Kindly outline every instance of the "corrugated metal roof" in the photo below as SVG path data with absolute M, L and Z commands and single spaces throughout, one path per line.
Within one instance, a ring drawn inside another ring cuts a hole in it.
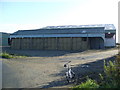
M 115 28 L 113 24 L 95 24 L 93 25 L 73 25 L 59 26 L 48 26 L 40 29 L 30 30 L 20 30 L 16 32 L 15 32 L 12 34 L 10 35 L 33 35 L 48 34 L 76 34 L 91 33 L 104 33 L 106 29 L 107 30 L 115 30 Z
M 53 29 L 66 28 L 92 28 L 101 27 L 105 27 L 105 30 L 113 30 L 114 29 L 115 31 L 115 26 L 112 24 L 94 24 L 92 25 L 72 25 L 58 26 L 48 26 L 43 28 L 46 29 Z
M 71 29 L 71 28 L 57 29 L 45 29 L 31 30 L 20 30 L 12 34 L 16 35 L 14 34 L 19 35 L 24 35 L 25 34 L 26 35 L 33 34 L 37 35 L 35 34 L 71 34 L 84 33 L 104 33 L 104 27 L 100 27 L 102 28 L 85 28 L 87 29 L 81 28 L 82 29 L 77 28 Z

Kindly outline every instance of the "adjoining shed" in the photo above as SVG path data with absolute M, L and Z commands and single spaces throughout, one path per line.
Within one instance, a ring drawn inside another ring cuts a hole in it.
M 0 32 L 0 46 L 9 46 L 9 42 L 10 34 L 8 33 Z
M 59 26 L 49 26 L 44 28 L 32 30 L 19 30 L 10 35 L 11 43 L 11 48 L 14 49 L 29 49 L 46 50 L 78 50 L 82 51 L 88 49 L 102 49 L 106 47 L 114 47 L 115 45 L 115 40 L 116 30 L 113 24 L 98 24 L 96 25 L 77 25 Z

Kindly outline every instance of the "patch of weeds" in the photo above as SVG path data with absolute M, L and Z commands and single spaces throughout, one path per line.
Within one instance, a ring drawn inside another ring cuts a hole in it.
M 1 53 L 0 56 L 3 58 L 8 58 L 6 59 L 15 58 L 13 56 L 7 53 Z
M 102 82 L 100 86 L 102 87 L 100 88 L 120 88 L 120 56 L 119 54 L 114 62 L 110 61 L 106 64 L 106 62 L 104 62 L 104 71 L 105 75 L 104 76 L 100 75 L 101 77 Z
M 76 86 L 71 89 L 73 90 L 79 90 L 81 88 L 99 88 L 99 86 L 96 81 L 88 78 L 86 82 L 81 83 L 81 84 Z
M 4 58 L 10 59 L 13 58 L 24 58 L 28 56 L 23 56 L 19 55 L 11 54 L 4 52 L 0 54 L 1 57 Z

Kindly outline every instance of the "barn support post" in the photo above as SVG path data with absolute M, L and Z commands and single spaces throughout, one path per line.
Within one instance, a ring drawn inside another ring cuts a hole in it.
M 72 49 L 73 46 L 73 38 L 71 36 L 71 51 L 73 48 Z
M 30 37 L 28 37 L 28 49 L 32 48 L 31 47 L 31 44 Z
M 43 39 L 43 50 L 45 50 L 45 40 L 43 36 L 42 41 Z
M 87 51 L 89 49 L 88 46 L 88 32 L 87 35 Z
M 58 50 L 58 38 L 56 36 L 56 50 Z
M 30 38 L 33 39 L 31 41 L 31 45 L 32 45 L 31 49 L 35 49 L 33 48 L 34 42 L 34 37 Z
M 23 43 L 24 43 L 22 39 L 24 38 L 22 36 L 21 39 L 21 46 L 20 44 L 21 48 L 22 50 L 23 48 Z
M 21 49 L 21 38 L 19 38 L 19 45 L 20 43 L 19 49 Z
M 101 49 L 101 42 L 99 38 L 98 40 L 99 44 L 99 48 L 97 49 Z

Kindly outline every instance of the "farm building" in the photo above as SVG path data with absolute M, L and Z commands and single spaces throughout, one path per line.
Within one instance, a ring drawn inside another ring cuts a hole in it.
M 0 46 L 9 46 L 9 42 L 10 34 L 8 33 L 0 32 Z
M 116 30 L 113 24 L 98 24 L 96 25 L 76 25 L 58 26 L 48 26 L 43 28 L 32 30 L 19 30 L 10 35 L 11 44 L 11 48 L 14 49 L 29 49 L 46 50 L 77 50 L 82 51 L 88 49 L 102 49 L 106 47 L 113 47 L 115 46 L 116 38 Z

